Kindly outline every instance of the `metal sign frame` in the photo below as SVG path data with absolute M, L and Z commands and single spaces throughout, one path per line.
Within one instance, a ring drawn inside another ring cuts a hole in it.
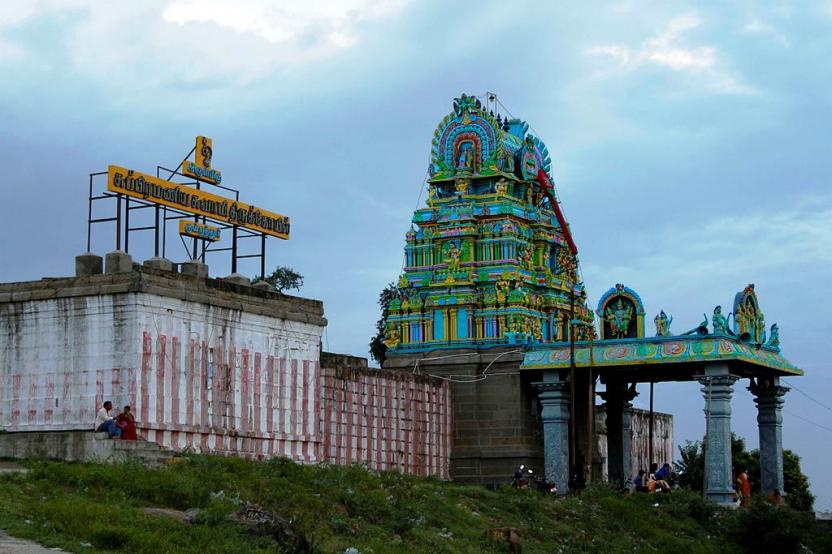
M 129 253 L 131 232 L 154 231 L 154 256 L 166 258 L 167 249 L 167 221 L 191 219 L 195 222 L 206 224 L 210 222 L 221 229 L 231 229 L 231 247 L 211 247 L 211 241 L 194 237 L 189 247 L 185 238 L 179 235 L 189 260 L 198 260 L 205 264 L 206 253 L 231 251 L 231 272 L 236 273 L 238 269 L 238 261 L 242 259 L 260 258 L 260 278 L 265 277 L 266 249 L 266 234 L 204 216 L 197 216 L 190 213 L 151 202 L 108 191 L 105 183 L 102 192 L 96 192 L 96 184 L 101 176 L 108 176 L 106 172 L 89 173 L 88 219 L 87 224 L 87 251 L 91 250 L 93 225 L 115 222 L 115 248 Z M 191 186 L 199 190 L 205 185 L 231 192 L 235 201 L 239 201 L 239 190 L 223 185 L 197 181 L 179 171 L 182 166 L 195 151 L 195 146 L 174 170 L 157 164 L 156 176 L 167 175 L 166 180 L 171 181 L 175 176 L 191 180 L 176 183 L 181 186 Z M 132 212 L 150 208 L 155 209 L 153 225 L 130 227 L 130 217 Z M 93 203 L 109 199 L 116 199 L 115 216 L 93 218 Z M 238 240 L 260 238 L 258 253 L 240 255 L 238 245 Z

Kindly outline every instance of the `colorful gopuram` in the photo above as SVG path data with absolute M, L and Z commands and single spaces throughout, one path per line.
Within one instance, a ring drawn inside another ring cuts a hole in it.
M 578 272 L 576 248 L 553 193 L 550 156 L 544 143 L 529 132 L 527 122 L 496 115 L 484 107 L 478 98 L 463 95 L 453 101 L 453 111 L 440 122 L 433 136 L 429 172 L 427 205 L 415 212 L 410 230 L 406 233 L 405 266 L 399 281 L 402 296 L 391 303 L 385 339 L 391 353 L 434 349 L 556 342 L 567 339 L 569 317 L 591 324 L 593 319 Z M 576 326 L 582 339 L 593 326 Z

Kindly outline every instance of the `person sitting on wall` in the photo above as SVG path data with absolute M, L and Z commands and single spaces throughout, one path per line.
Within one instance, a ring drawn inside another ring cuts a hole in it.
M 105 401 L 102 408 L 98 410 L 95 422 L 95 428 L 96 432 L 107 432 L 110 437 L 116 438 L 121 437 L 122 429 L 118 427 L 110 412 L 112 408 L 112 403 L 109 401 Z
M 116 424 L 121 430 L 121 439 L 124 440 L 133 441 L 137 440 L 137 434 L 136 430 L 135 419 L 131 412 L 131 408 L 128 404 L 119 415 L 115 417 Z
M 661 480 L 657 479 L 655 473 L 649 473 L 647 480 L 647 488 L 649 493 L 666 492 L 671 490 L 669 483 L 665 480 Z
M 633 480 L 634 487 L 636 492 L 649 492 L 645 482 L 645 475 L 646 473 L 644 469 L 640 469 L 637 476 Z

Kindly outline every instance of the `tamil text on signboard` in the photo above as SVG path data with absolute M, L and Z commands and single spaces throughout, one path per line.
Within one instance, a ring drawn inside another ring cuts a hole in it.
M 288 240 L 290 231 L 290 219 L 286 216 L 281 215 L 241 202 L 219 196 L 211 193 L 170 182 L 163 179 L 117 166 L 111 165 L 108 169 L 108 191 L 141 199 L 193 214 L 203 216 L 232 225 L 236 225 L 250 230 Z
M 180 235 L 192 237 L 210 241 L 213 242 L 220 240 L 221 232 L 219 228 L 191 221 L 180 220 L 179 225 L 179 231 Z

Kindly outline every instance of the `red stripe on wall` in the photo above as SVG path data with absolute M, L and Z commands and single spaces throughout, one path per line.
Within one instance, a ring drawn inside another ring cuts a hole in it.
M 254 413 L 253 430 L 257 433 L 263 433 L 262 422 L 262 416 L 261 412 L 262 406 L 262 383 L 261 385 L 262 373 L 261 366 L 262 360 L 262 356 L 260 352 L 256 352 L 254 356 Z
M 354 430 L 354 419 L 357 415 L 357 411 L 355 405 L 354 400 L 356 385 L 356 381 L 350 380 L 346 380 L 346 392 L 347 398 L 346 409 L 344 415 L 346 418 L 346 437 L 345 464 L 352 464 L 354 461 L 353 450 L 354 452 L 354 444 L 358 446 Z
M 374 383 L 374 378 L 370 376 L 366 376 L 365 380 L 366 388 L 366 405 L 367 409 L 365 413 L 366 417 L 366 460 L 368 469 L 374 469 L 375 457 L 375 451 L 373 442 L 374 434 L 377 432 L 375 426 L 375 406 Z
M 297 360 L 293 359 L 290 363 L 291 367 L 291 372 L 289 388 L 290 400 L 289 407 L 290 405 L 289 419 L 290 439 L 294 441 L 297 440 L 298 431 L 297 430 L 297 403 L 298 375 Z
M 407 474 L 412 472 L 412 462 L 414 447 L 411 435 L 411 430 L 413 427 L 413 418 L 411 402 L 411 394 L 412 380 L 404 383 L 404 433 L 404 441 L 403 445 L 404 457 L 404 470 Z
M 170 384 L 171 410 L 170 422 L 174 424 L 181 424 L 179 411 L 180 403 L 180 386 L 179 363 L 180 343 L 178 337 L 173 336 L 172 339 L 171 353 L 170 376 L 169 380 Z M 177 442 L 172 438 L 175 444 Z
M 44 400 L 45 404 L 43 412 L 44 414 L 44 423 L 50 426 L 53 422 L 53 416 L 56 405 L 55 386 L 54 380 L 55 378 L 55 374 L 51 373 L 46 375 L 46 392 Z M 2 385 L 0 385 L 0 404 L 4 403 L 3 402 Z M 2 425 L 2 415 L 0 412 L 0 425 Z M 0 379 L 1 382 L 5 379 Z
M 249 405 L 250 401 L 249 378 L 249 350 L 244 348 L 241 353 L 242 363 L 240 385 L 240 408 L 240 427 L 243 433 L 249 433 Z M 244 437 L 243 443 L 246 442 Z
M 383 448 L 386 442 L 385 437 L 385 432 L 383 412 L 383 400 L 382 385 L 380 377 L 374 375 L 376 396 L 376 436 L 374 437 L 376 441 L 376 453 L 375 460 L 377 469 L 387 468 L 382 459 Z
M 195 360 L 196 348 L 196 344 L 194 340 L 190 339 L 188 345 L 186 387 L 186 424 L 192 427 L 196 424 L 194 414 L 194 395 L 195 391 L 194 378 L 196 364 Z M 192 447 L 193 437 L 191 433 L 188 434 L 188 445 Z
M 273 440 L 274 427 L 274 399 L 276 392 L 274 384 L 275 359 L 273 355 L 269 355 L 267 359 L 267 377 L 266 414 L 266 431 L 270 436 Z M 273 445 L 274 441 L 272 440 L 272 444 L 270 447 L 270 454 L 273 455 L 274 449 Z
M 331 433 L 332 399 L 332 383 L 330 371 L 326 369 L 321 369 L 319 365 L 319 375 L 323 380 L 323 388 L 322 393 L 326 395 L 324 402 L 324 411 L 322 425 L 320 431 L 322 435 L 321 450 L 318 455 L 319 461 L 332 461 L 331 444 L 332 446 Z M 319 393 L 318 398 L 321 398 Z
M 395 446 L 394 433 L 394 421 L 392 408 L 395 388 L 397 383 L 396 379 L 388 379 L 385 385 L 385 397 L 387 418 L 386 441 L 386 450 L 385 469 L 391 470 L 393 463 L 393 450 Z
M 146 425 L 149 420 L 149 385 L 151 366 L 151 336 L 146 330 L 143 334 L 141 373 L 141 400 L 140 421 Z
M 165 379 L 166 345 L 167 339 L 165 335 L 159 335 L 157 339 L 157 354 L 156 381 L 156 388 L 155 392 L 156 406 L 154 422 L 161 423 L 165 421 L 164 414 L 165 386 L 164 387 Z
M 237 351 L 233 344 L 229 349 L 228 362 L 227 360 L 224 388 L 224 394 L 226 401 L 226 408 L 225 413 L 226 418 L 225 429 L 238 429 L 239 424 L 237 418 L 236 378 L 237 376 Z M 227 440 L 229 450 L 233 451 L 236 446 L 235 442 L 230 436 Z
M 209 349 L 206 341 L 202 341 L 200 347 L 201 354 L 200 359 L 200 380 L 199 384 L 200 392 L 200 429 L 204 433 L 209 429 L 209 419 L 208 390 L 211 384 L 209 380 L 208 370 L 209 358 Z M 204 450 L 207 450 L 206 436 L 204 434 L 200 439 Z
M 280 358 L 279 362 L 278 383 L 278 399 L 277 422 L 277 430 L 281 437 L 286 433 L 285 425 L 286 425 L 287 398 L 286 391 L 286 366 L 287 366 L 285 358 Z
M 344 390 L 345 383 L 341 380 L 337 379 L 334 374 L 334 370 L 326 370 L 333 371 L 332 383 L 335 390 L 336 405 L 335 406 L 335 440 L 336 446 L 335 459 L 335 463 L 342 464 L 345 462 L 345 450 L 344 439 L 346 432 L 344 425 L 344 416 L 346 411 L 344 408 L 345 391 Z
M 301 408 L 302 422 L 302 427 L 301 432 L 304 440 L 308 440 L 309 432 L 309 427 L 308 423 L 309 415 L 309 393 L 310 385 L 309 381 L 310 377 L 309 364 L 309 360 L 302 360 L 302 404 Z

